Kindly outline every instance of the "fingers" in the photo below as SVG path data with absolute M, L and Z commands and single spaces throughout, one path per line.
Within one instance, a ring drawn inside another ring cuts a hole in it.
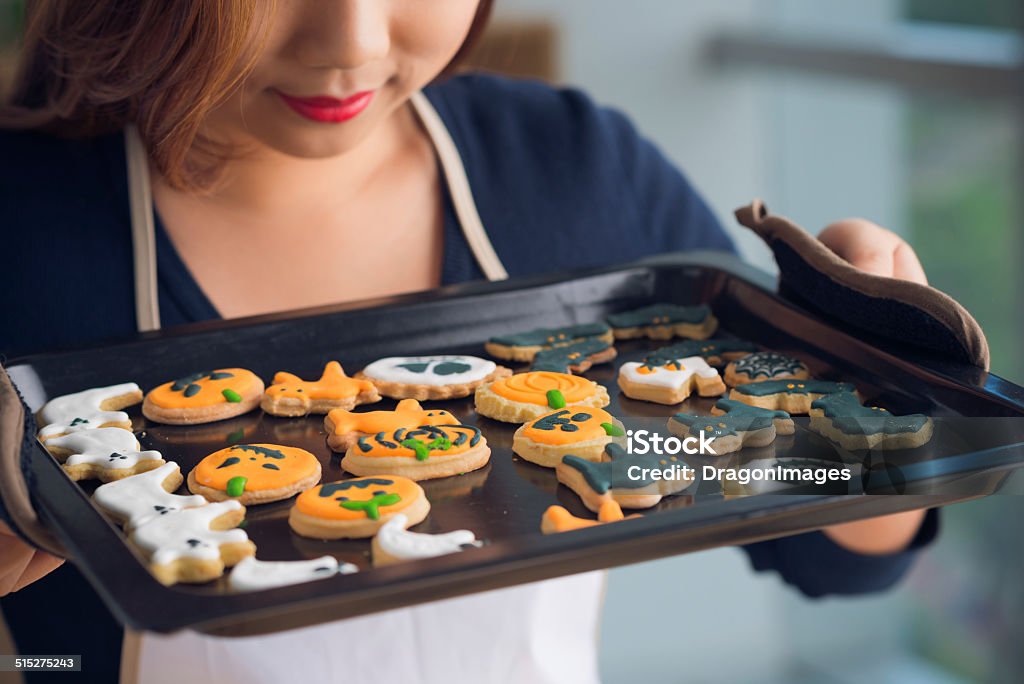
M 863 219 L 847 219 L 829 225 L 820 234 L 819 239 L 836 254 L 857 268 L 869 273 L 886 277 L 891 277 L 926 284 L 927 280 L 922 267 L 912 248 L 898 235 L 871 222 Z

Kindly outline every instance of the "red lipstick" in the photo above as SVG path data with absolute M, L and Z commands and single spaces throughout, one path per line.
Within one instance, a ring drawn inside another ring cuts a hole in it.
M 343 99 L 326 96 L 300 97 L 289 95 L 279 91 L 275 91 L 282 101 L 298 114 L 310 120 L 322 123 L 340 123 L 350 120 L 365 110 L 373 98 L 375 91 L 364 91 Z

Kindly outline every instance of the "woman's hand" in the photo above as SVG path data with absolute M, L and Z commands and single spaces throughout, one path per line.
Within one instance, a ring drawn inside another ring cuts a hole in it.
M 63 560 L 29 546 L 14 534 L 6 524 L 0 522 L 0 596 L 16 591 L 50 573 L 62 564 Z
M 860 270 L 877 275 L 926 284 L 927 279 L 919 260 L 909 244 L 893 232 L 863 219 L 848 219 L 828 225 L 819 236 L 820 241 L 838 255 Z M 925 515 L 925 511 L 911 511 L 902 513 L 827 527 L 824 531 L 834 542 L 852 551 L 867 554 L 883 554 L 899 552 L 907 547 L 919 530 Z

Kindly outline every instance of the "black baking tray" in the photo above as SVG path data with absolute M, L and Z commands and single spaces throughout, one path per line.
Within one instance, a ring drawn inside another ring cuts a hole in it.
M 248 508 L 246 529 L 264 560 L 304 559 L 330 554 L 361 567 L 362 572 L 258 592 L 233 595 L 222 580 L 204 585 L 163 586 L 154 580 L 119 532 L 89 501 L 93 485 L 72 483 L 40 444 L 32 464 L 35 502 L 85 575 L 122 623 L 136 630 L 168 632 L 186 628 L 219 635 L 253 635 L 320 623 L 433 600 L 714 547 L 747 543 L 881 514 L 950 503 L 1001 491 L 1024 460 L 1024 389 L 984 371 L 921 356 L 890 341 L 846 334 L 840 325 L 778 297 L 773 279 L 724 253 L 671 254 L 628 266 L 558 276 L 450 286 L 433 292 L 241 320 L 197 324 L 99 347 L 23 358 L 10 363 L 9 371 L 35 408 L 49 397 L 130 380 L 146 389 L 201 368 L 245 366 L 268 380 L 279 369 L 316 378 L 327 360 L 339 359 L 350 373 L 381 356 L 444 353 L 483 354 L 482 342 L 493 335 L 534 328 L 596 321 L 611 313 L 659 301 L 710 304 L 721 323 L 721 332 L 800 356 L 816 376 L 853 382 L 867 399 L 899 413 L 923 412 L 936 417 L 937 435 L 926 448 L 885 455 L 842 452 L 803 427 L 769 447 L 739 451 L 718 463 L 772 463 L 776 459 L 834 461 L 855 467 L 860 476 L 841 490 L 774 493 L 702 482 L 694 495 L 668 497 L 638 518 L 570 533 L 546 536 L 539 532 L 542 511 L 556 503 L 578 515 L 592 518 L 572 492 L 557 483 L 554 472 L 514 458 L 510 448 L 514 426 L 475 416 L 470 398 L 442 403 L 461 420 L 481 426 L 493 450 L 490 465 L 477 472 L 423 483 L 433 510 L 416 531 L 437 532 L 469 527 L 488 544 L 462 553 L 375 569 L 369 565 L 369 540 L 325 542 L 297 537 L 287 526 L 288 501 Z M 228 421 L 192 427 L 149 425 L 135 407 L 130 412 L 144 448 L 156 448 L 187 471 L 206 454 L 237 442 L 273 442 L 304 447 L 320 457 L 326 482 L 345 475 L 326 445 L 321 416 L 295 419 L 275 418 L 258 411 Z M 609 386 L 613 416 L 660 425 L 675 411 L 707 412 L 712 400 L 693 399 L 675 408 L 621 398 L 614 382 L 618 363 L 636 359 L 662 343 L 640 340 L 620 343 L 617 363 L 593 368 L 586 376 Z M 387 400 L 367 408 L 391 408 Z

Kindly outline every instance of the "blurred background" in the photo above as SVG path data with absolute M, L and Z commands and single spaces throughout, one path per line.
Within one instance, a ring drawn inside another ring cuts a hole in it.
M 902 234 L 916 248 L 932 283 L 964 303 L 988 332 L 995 373 L 1024 384 L 1024 358 L 1019 349 L 1024 330 L 1024 237 L 1019 226 L 1024 116 L 1020 100 L 1024 53 L 1020 33 L 1023 3 L 1018 0 L 630 0 L 497 0 L 495 21 L 473 57 L 474 67 L 581 88 L 599 102 L 622 110 L 686 172 L 729 228 L 735 225 L 730 211 L 756 197 L 814 232 L 839 217 L 863 216 Z M 881 597 L 808 601 L 769 576 L 753 576 L 741 551 L 725 549 L 618 569 L 611 573 L 602 634 L 601 669 L 605 681 L 712 682 L 1024 682 L 1024 499 L 997 496 L 945 510 L 942 536 L 900 588 Z M 11 70 L 21 13 L 21 1 L 0 0 L 0 87 Z M 737 228 L 733 232 L 748 260 L 770 271 L 774 266 L 766 249 Z

